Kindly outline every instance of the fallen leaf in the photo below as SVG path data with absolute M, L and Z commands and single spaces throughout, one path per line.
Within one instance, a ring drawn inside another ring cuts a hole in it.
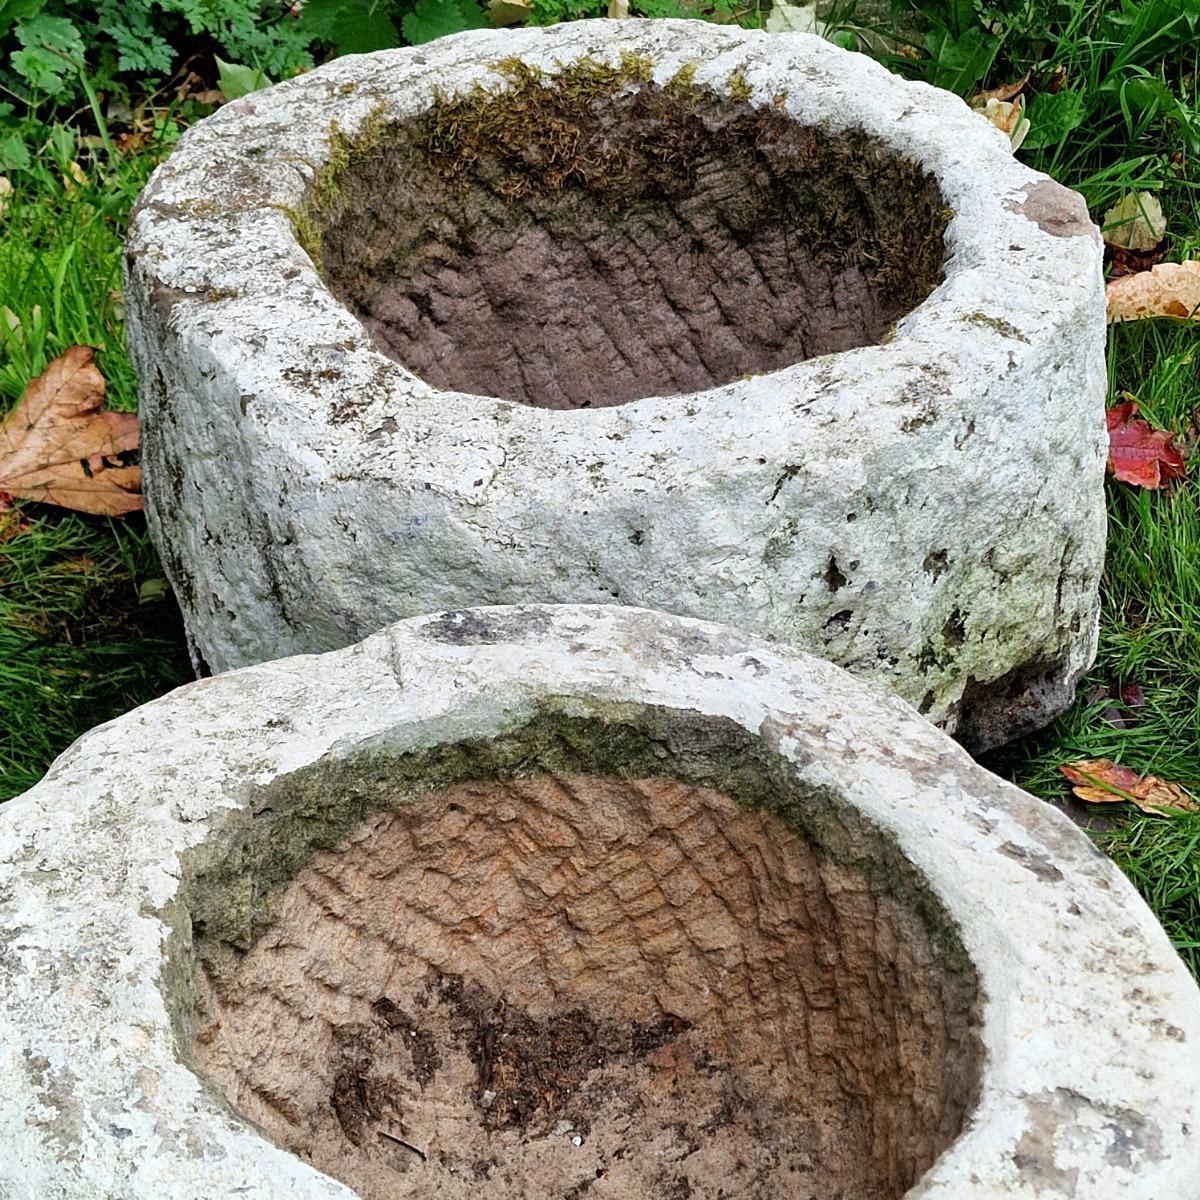
M 98 515 L 123 515 L 142 508 L 139 467 L 126 464 L 121 457 L 138 448 L 138 428 L 136 415 L 101 410 L 106 382 L 93 361 L 93 349 L 74 344 L 28 385 L 22 398 L 0 425 L 0 489 L 14 496 Z
M 0 329 L 0 334 L 9 336 L 17 345 L 24 345 L 24 333 L 21 320 L 7 305 L 0 307 L 0 321 L 2 325 Z
M 87 186 L 88 179 L 86 174 L 76 161 L 69 161 L 61 176 L 65 191 L 71 193 L 81 186 Z
M 1165 239 L 1159 245 L 1149 251 L 1137 251 L 1106 243 L 1105 248 L 1110 280 L 1116 279 L 1148 270 L 1155 265 L 1163 261 L 1168 246 Z
M 1108 469 L 1119 481 L 1154 490 L 1166 482 L 1184 476 L 1184 460 L 1170 433 L 1162 430 L 1154 430 L 1146 421 L 1136 417 L 1138 409 L 1136 400 L 1129 398 L 1105 412 L 1110 444 Z
M 167 579 L 160 577 L 153 577 L 142 583 L 138 590 L 138 604 L 143 605 L 156 603 L 162 600 L 169 592 L 169 585 Z
M 492 24 L 499 27 L 528 23 L 531 16 L 531 7 L 530 0 L 489 0 L 488 7 L 488 16 Z
M 1024 101 L 1022 96 L 1015 103 L 992 98 L 987 100 L 983 106 L 974 109 L 1009 137 L 1014 153 L 1022 144 L 1030 129 L 1030 122 L 1024 115 Z
M 267 73 L 257 66 L 226 62 L 218 56 L 213 57 L 218 73 L 218 87 L 225 101 L 235 101 L 255 91 L 271 86 L 273 81 Z
M 1144 692 L 1140 686 L 1135 684 L 1129 684 L 1120 686 L 1118 694 L 1121 702 L 1129 708 L 1134 709 L 1144 707 L 1146 703 Z
M 8 207 L 12 189 L 12 185 L 10 180 L 6 176 L 0 175 L 0 217 L 3 217 Z
M 1088 706 L 1097 708 L 1099 717 L 1114 728 L 1123 729 L 1133 728 L 1137 723 L 1137 718 L 1132 709 L 1144 706 L 1144 696 L 1136 705 L 1125 699 L 1126 693 L 1141 695 L 1141 689 L 1133 685 L 1127 688 L 1116 689 L 1110 685 L 1096 684 L 1089 688 L 1083 699 Z
M 1200 813 L 1200 807 L 1182 786 L 1150 775 L 1140 776 L 1136 772 L 1105 759 L 1083 760 L 1060 766 L 1059 770 L 1070 782 L 1075 795 L 1086 802 L 1100 804 L 1130 802 L 1141 811 L 1153 815 L 1161 815 L 1165 809 Z
M 0 342 L 6 338 L 11 339 L 14 344 L 23 347 L 26 343 L 26 332 L 22 321 L 7 305 L 0 306 Z M 36 331 L 42 320 L 42 311 L 39 305 L 34 305 L 30 313 L 30 322 Z
M 984 108 L 989 100 L 993 99 L 1004 102 L 1014 101 L 1018 96 L 1024 93 L 1031 79 L 1032 69 L 1027 69 L 1022 77 L 1013 83 L 986 90 L 977 91 L 971 98 L 971 106 L 978 110 Z
M 1149 251 L 1154 249 L 1163 241 L 1166 231 L 1166 220 L 1160 203 L 1152 192 L 1143 191 L 1127 194 L 1104 214 L 1102 225 L 1104 240 L 1110 245 L 1133 251 Z
M 1107 288 L 1107 315 L 1109 323 L 1156 317 L 1200 320 L 1200 260 L 1187 260 L 1180 263 L 1163 263 L 1144 271 L 1110 281 Z
M 113 140 L 118 152 L 123 155 L 134 154 L 138 153 L 146 147 L 150 139 L 150 133 L 146 130 L 136 130 L 132 131 L 123 131 L 116 134 Z
M 81 556 L 77 555 L 63 561 L 52 568 L 54 574 L 71 575 L 87 574 L 96 571 L 99 565 L 96 560 L 88 556 Z
M 1057 94 L 1064 86 L 1067 79 L 1067 71 L 1065 65 L 1059 64 L 1040 83 L 1040 89 L 1049 94 Z

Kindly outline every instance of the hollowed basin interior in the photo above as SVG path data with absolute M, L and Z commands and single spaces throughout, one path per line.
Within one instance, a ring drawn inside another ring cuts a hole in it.
M 373 1200 L 491 1194 L 517 1200 L 571 1197 L 897 1200 L 960 1132 L 977 1084 L 976 979 L 950 919 L 891 841 L 833 798 L 805 793 L 739 729 L 658 712 L 629 724 L 545 718 L 503 742 L 315 768 L 272 787 L 191 873 L 194 975 L 185 993 L 200 1000 L 183 1018 L 194 1062 L 266 1136 Z
M 632 58 L 619 70 L 580 63 L 549 80 L 518 63 L 507 64 L 507 90 L 438 100 L 424 116 L 402 123 L 371 122 L 359 137 L 336 147 L 331 166 L 317 183 L 303 229 L 330 289 L 367 327 L 379 348 L 433 386 L 553 408 L 603 407 L 646 396 L 697 391 L 822 355 L 879 342 L 894 322 L 924 299 L 941 279 L 947 214 L 937 184 L 917 166 L 865 133 L 830 133 L 787 116 L 781 102 L 756 105 L 693 87 L 685 76 L 664 87 L 648 82 L 649 65 Z M 736 76 L 728 88 L 735 97 L 749 90 Z

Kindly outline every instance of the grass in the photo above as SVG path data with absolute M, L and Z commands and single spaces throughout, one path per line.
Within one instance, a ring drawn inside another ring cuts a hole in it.
M 1098 657 L 1073 707 L 1050 728 L 996 755 L 987 764 L 1043 798 L 1061 802 L 1069 793 L 1057 765 L 1077 759 L 1110 758 L 1140 771 L 1181 782 L 1200 798 L 1200 508 L 1194 459 L 1183 483 L 1160 494 L 1109 483 L 1109 534 Z M 1119 23 L 1113 16 L 1116 5 L 1099 3 L 1035 6 L 1069 13 L 1057 30 L 1048 21 L 1042 37 L 1009 35 L 997 58 L 1002 71 L 991 82 L 1017 78 L 1028 65 L 1047 75 L 1062 66 L 1068 90 L 1082 97 L 1077 126 L 1020 157 L 1082 192 L 1097 219 L 1128 190 L 1154 190 L 1167 214 L 1170 260 L 1200 256 L 1200 175 L 1192 165 L 1200 151 L 1200 33 L 1179 2 L 1124 5 Z M 1093 835 L 1149 901 L 1193 973 L 1200 976 L 1200 816 L 1150 817 L 1128 813 Z M 1196 428 L 1200 406 L 1200 339 L 1195 323 L 1146 322 L 1112 327 L 1108 347 L 1110 398 L 1131 392 L 1152 425 L 1182 432 Z M 1102 689 L 1132 684 L 1142 687 L 1147 704 L 1129 715 L 1133 724 L 1113 723 L 1111 704 L 1088 699 Z M 1028 109 L 1037 122 L 1037 100 Z
M 0 542 L 0 709 L 5 715 L 0 741 L 0 797 L 10 796 L 36 783 L 52 759 L 83 731 L 175 686 L 188 676 L 179 618 L 141 518 L 122 521 L 78 516 L 43 506 L 24 505 L 21 513 L 29 528 Z M 5 405 L 19 397 L 29 380 L 72 343 L 92 344 L 108 384 L 108 404 L 122 410 L 136 407 L 136 383 L 122 344 L 120 294 L 121 235 L 128 207 L 170 141 L 166 133 L 137 154 L 115 159 L 101 145 L 92 151 L 73 145 L 70 158 L 54 153 L 54 129 L 29 120 L 23 128 L 37 158 L 31 171 L 17 174 L 2 220 L 4 236 L 0 249 L 0 344 L 0 395 Z M 79 161 L 83 178 L 64 172 L 69 161 Z
M 1130 189 L 1156 191 L 1168 216 L 1171 260 L 1200 254 L 1200 100 L 1200 4 L 1195 0 L 1030 0 L 995 7 L 986 26 L 958 20 L 970 7 L 944 0 L 913 0 L 930 32 L 918 48 L 896 53 L 896 40 L 871 43 L 896 69 L 964 92 L 1017 79 L 1030 66 L 1045 84 L 1028 106 L 1033 128 L 1019 157 L 1082 192 L 1096 218 Z M 0 748 L 0 799 L 34 783 L 54 756 L 81 731 L 185 680 L 187 669 L 178 622 L 141 522 L 84 519 L 29 506 L 29 530 L 0 544 L 0 704 L 7 718 Z M 1063 801 L 1068 791 L 1056 767 L 1072 759 L 1106 757 L 1200 790 L 1200 511 L 1196 457 L 1184 482 L 1161 494 L 1111 484 L 1108 552 L 1099 657 L 1073 708 L 1050 728 L 990 758 L 988 765 L 1048 800 Z M 0 323 L 0 396 L 13 400 L 49 359 L 75 341 L 97 345 L 114 406 L 133 407 L 134 381 L 121 347 L 119 272 L 121 225 L 132 199 L 178 130 L 170 114 L 160 118 L 147 146 L 124 157 L 102 124 L 86 147 L 60 131 L 74 125 L 25 119 L 22 127 L 37 160 L 31 171 L 14 177 L 0 250 L 0 300 L 20 323 L 16 334 Z M 1094 835 L 1149 901 L 1191 968 L 1200 977 L 1200 817 L 1145 817 L 1126 812 Z M 1113 328 L 1108 349 L 1111 393 L 1131 392 L 1152 424 L 1180 432 L 1200 424 L 1200 335 L 1196 324 L 1149 322 Z M 1140 685 L 1147 701 L 1131 722 L 1111 723 L 1111 705 L 1088 699 L 1097 688 Z M 84 181 L 62 182 L 68 160 L 81 163 Z M 855 4 L 847 2 L 838 12 L 848 31 L 856 28 Z

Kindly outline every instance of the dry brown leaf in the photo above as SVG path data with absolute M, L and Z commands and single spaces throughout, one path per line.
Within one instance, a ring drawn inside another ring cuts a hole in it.
M 149 144 L 151 135 L 149 130 L 120 131 L 113 137 L 113 142 L 119 153 L 123 155 L 140 153 Z
M 136 415 L 101 410 L 106 381 L 94 363 L 92 348 L 75 345 L 49 364 L 46 370 L 29 384 L 22 398 L 0 426 L 0 490 L 17 497 L 99 515 L 123 515 L 142 508 L 139 467 L 125 464 L 121 457 L 138 448 L 138 428 Z
M 1164 260 L 1168 243 L 1165 239 L 1152 249 L 1147 251 L 1132 250 L 1106 243 L 1105 254 L 1110 280 L 1148 270 Z
M 989 100 L 1008 102 L 1014 101 L 1018 96 L 1024 93 L 1031 79 L 1032 69 L 1027 69 L 1021 78 L 1009 84 L 986 90 L 977 91 L 971 98 L 971 107 L 978 109 L 983 109 Z
M 1051 94 L 1055 94 L 1062 90 L 1067 80 L 1067 68 L 1061 64 L 1052 69 L 1051 73 L 1042 79 L 1040 85 L 1040 90 Z
M 1143 191 L 1127 194 L 1104 214 L 1102 224 L 1104 241 L 1110 245 L 1124 249 L 1143 252 L 1154 250 L 1164 239 L 1166 231 L 1166 220 L 1160 203 L 1152 192 Z
M 1076 796 L 1088 803 L 1104 804 L 1125 802 L 1134 804 L 1140 811 L 1153 815 L 1160 815 L 1167 809 L 1189 812 L 1200 812 L 1200 807 L 1180 784 L 1162 780 L 1152 775 L 1140 776 L 1134 771 L 1105 759 L 1079 761 L 1059 767 L 1060 772 L 1068 779 Z
M 1107 286 L 1107 310 L 1109 323 L 1156 317 L 1200 320 L 1200 260 L 1187 260 L 1180 263 L 1163 263 L 1144 271 L 1113 280 Z

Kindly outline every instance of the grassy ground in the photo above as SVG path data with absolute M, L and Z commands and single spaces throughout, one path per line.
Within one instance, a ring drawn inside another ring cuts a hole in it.
M 83 731 L 167 690 L 188 677 L 179 619 L 141 518 L 120 521 L 72 515 L 30 504 L 21 511 L 30 528 L 0 543 L 0 777 L 0 799 L 23 790 L 40 778 L 51 759 Z M 74 342 L 96 346 L 112 407 L 132 409 L 136 401 L 135 380 L 122 346 L 120 292 L 121 235 L 125 214 L 163 148 L 162 139 L 113 164 L 106 153 L 76 146 L 83 178 L 65 175 L 53 151 L 44 148 L 54 129 L 30 122 L 24 130 L 38 159 L 34 172 L 14 177 L 15 189 L 0 220 L 0 306 L 0 403 L 9 404 L 48 361 Z
M 1082 191 L 1096 217 L 1132 187 L 1156 190 L 1168 215 L 1171 260 L 1200 254 L 1200 104 L 1196 95 L 1200 28 L 1197 0 L 1037 0 L 1006 6 L 982 37 L 952 26 L 953 2 L 923 3 L 935 33 L 915 57 L 900 54 L 891 65 L 967 94 L 982 72 L 989 86 L 1017 79 L 1028 66 L 1060 89 L 1045 87 L 1028 106 L 1033 128 L 1020 158 Z M 0 707 L 6 715 L 0 746 L 0 799 L 26 788 L 79 732 L 185 680 L 187 671 L 178 622 L 141 522 L 80 519 L 29 505 L 30 529 L 0 544 Z M 1186 481 L 1163 495 L 1110 486 L 1110 543 L 1099 659 L 1075 706 L 1055 726 L 995 757 L 989 765 L 1049 800 L 1066 797 L 1057 764 L 1079 758 L 1108 757 L 1200 790 L 1200 522 L 1194 461 Z M 134 195 L 177 131 L 168 119 L 138 152 L 116 157 L 96 139 L 71 151 L 85 177 L 66 186 L 52 128 L 30 119 L 23 129 L 41 164 L 19 178 L 1 221 L 0 298 L 20 326 L 0 322 L 0 396 L 11 402 L 48 360 L 74 341 L 97 345 L 115 406 L 134 406 L 134 382 L 120 344 L 119 261 L 122 220 Z M 1200 817 L 1121 817 L 1096 837 L 1147 897 L 1195 973 L 1200 974 Z M 1153 424 L 1184 432 L 1200 406 L 1200 326 L 1148 323 L 1113 329 L 1108 353 L 1111 390 L 1132 392 Z M 1142 687 L 1147 704 L 1114 725 L 1109 704 L 1087 699 L 1096 689 L 1128 684 Z M 842 13 L 854 25 L 853 5 Z

